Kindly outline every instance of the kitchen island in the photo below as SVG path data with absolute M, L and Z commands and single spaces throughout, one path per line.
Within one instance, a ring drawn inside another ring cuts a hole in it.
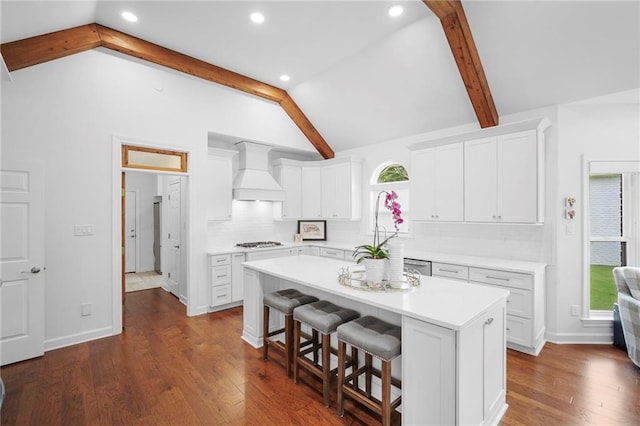
M 401 365 L 394 364 L 393 375 L 402 379 L 402 418 L 405 425 L 440 424 L 493 424 L 498 422 L 506 410 L 506 335 L 505 324 L 507 291 L 443 278 L 422 277 L 420 286 L 405 292 L 371 292 L 340 285 L 337 276 L 343 268 L 355 266 L 352 262 L 312 256 L 296 256 L 248 262 L 244 262 L 244 300 L 243 339 L 256 348 L 262 346 L 262 294 L 286 288 L 296 288 L 306 293 L 358 311 L 362 315 L 372 315 L 402 327 L 402 350 Z

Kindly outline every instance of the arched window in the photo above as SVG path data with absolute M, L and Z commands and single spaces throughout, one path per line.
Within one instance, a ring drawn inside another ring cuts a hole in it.
M 407 171 L 403 165 L 399 164 L 390 164 L 382 169 L 379 173 L 377 179 L 376 183 L 380 184 L 393 182 L 408 181 L 409 177 Z
M 398 196 L 397 200 L 401 206 L 403 223 L 399 225 L 399 234 L 409 234 L 409 176 L 405 167 L 398 162 L 391 161 L 380 164 L 373 172 L 370 181 L 370 200 L 369 204 L 370 208 L 370 224 L 369 228 L 372 233 L 375 226 L 375 221 L 374 221 L 376 201 L 380 191 L 395 191 Z M 378 225 L 389 234 L 395 231 L 392 213 L 383 206 L 383 199 L 379 205 L 378 218 Z

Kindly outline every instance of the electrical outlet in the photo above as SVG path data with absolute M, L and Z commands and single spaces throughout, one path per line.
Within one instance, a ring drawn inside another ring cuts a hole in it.
M 574 304 L 572 305 L 571 306 L 571 315 L 575 317 L 577 317 L 579 314 L 579 306 Z
M 92 314 L 92 304 L 88 303 L 85 303 L 81 304 L 81 315 L 84 316 L 88 316 Z

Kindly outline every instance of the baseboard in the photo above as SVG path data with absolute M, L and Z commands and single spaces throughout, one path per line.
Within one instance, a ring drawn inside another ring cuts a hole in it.
M 547 331 L 546 336 L 546 341 L 557 344 L 613 344 L 613 337 L 612 333 L 554 333 Z
M 106 327 L 102 328 L 58 338 L 55 339 L 45 340 L 44 345 L 44 352 L 49 351 L 94 340 L 115 335 L 121 333 L 114 333 L 112 327 Z

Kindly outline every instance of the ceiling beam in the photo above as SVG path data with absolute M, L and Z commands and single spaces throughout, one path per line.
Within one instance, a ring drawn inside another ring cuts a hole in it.
M 276 87 L 161 46 L 98 24 L 93 23 L 85 25 L 25 39 L 2 44 L 0 50 L 10 72 L 98 47 L 103 47 L 166 67 L 247 93 L 279 104 L 325 160 L 334 157 L 334 152 L 286 91 Z
M 452 52 L 480 125 L 483 128 L 497 126 L 499 122 L 499 118 L 472 34 L 462 5 L 459 0 L 422 0 L 440 20 Z

